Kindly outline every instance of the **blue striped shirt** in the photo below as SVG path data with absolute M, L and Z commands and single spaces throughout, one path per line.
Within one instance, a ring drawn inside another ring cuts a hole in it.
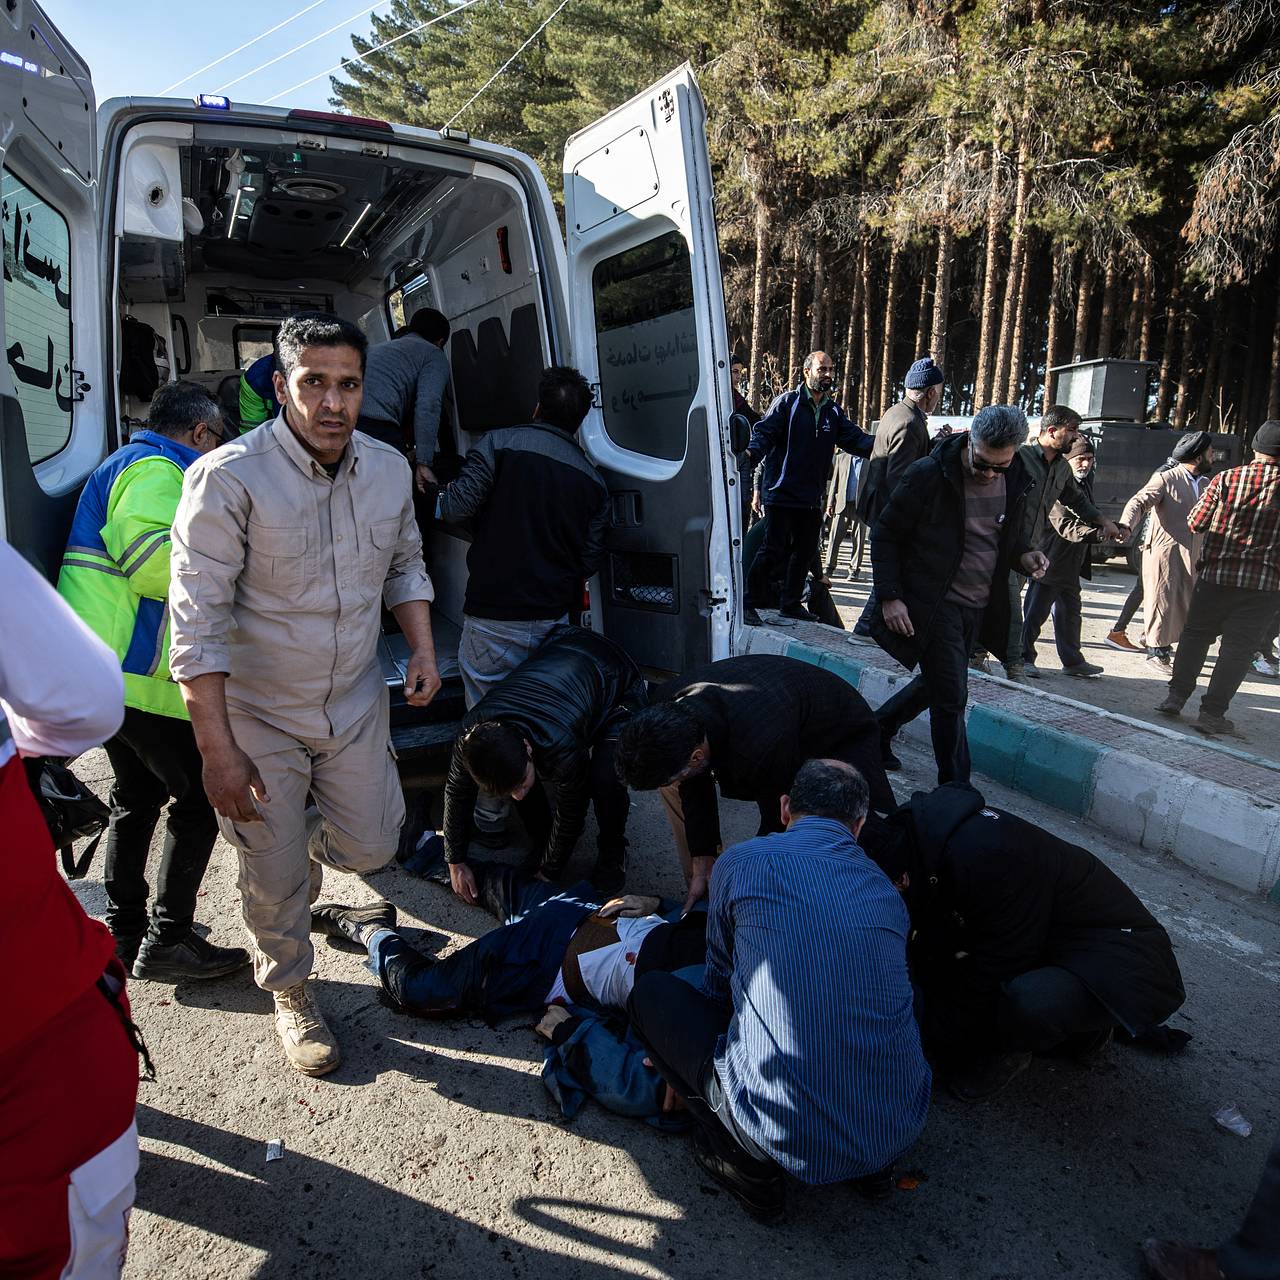
M 717 860 L 711 882 L 704 993 L 722 1003 L 732 1002 L 732 1020 L 717 1045 L 715 1063 L 735 1123 L 782 1168 L 808 1184 L 824 1184 L 873 1173 L 888 1165 L 914 1143 L 923 1128 L 930 1100 L 931 1074 L 921 1049 L 906 958 L 909 917 L 899 894 L 839 821 L 806 816 L 785 832 L 749 840 L 728 850 Z

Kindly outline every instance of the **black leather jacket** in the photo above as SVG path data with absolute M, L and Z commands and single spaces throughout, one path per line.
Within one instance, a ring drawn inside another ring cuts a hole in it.
M 583 830 L 589 799 L 590 752 L 595 742 L 619 731 L 621 724 L 647 701 L 647 686 L 638 668 L 622 649 L 604 637 L 571 624 L 553 628 L 543 645 L 464 715 L 459 736 L 478 722 L 499 721 L 516 729 L 532 746 L 532 760 L 539 779 L 557 788 L 555 815 L 546 845 L 543 867 L 562 868 Z M 443 839 L 448 863 L 465 862 L 478 787 L 463 763 L 459 746 L 455 743 L 445 790 Z

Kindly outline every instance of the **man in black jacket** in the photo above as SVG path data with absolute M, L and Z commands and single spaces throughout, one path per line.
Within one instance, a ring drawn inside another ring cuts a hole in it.
M 722 847 L 717 796 L 756 802 L 760 815 L 759 836 L 781 831 L 779 798 L 788 793 L 799 767 L 810 758 L 839 759 L 859 769 L 869 785 L 871 808 L 884 812 L 897 805 L 879 758 L 879 728 L 873 712 L 857 690 L 830 671 L 782 655 L 752 654 L 710 663 L 651 691 L 651 706 L 631 718 L 620 733 L 616 759 L 619 776 L 633 790 L 660 790 L 689 890 L 686 907 L 706 895 L 711 870 Z
M 765 540 L 748 571 L 745 621 L 759 626 L 758 609 L 767 605 L 776 568 L 782 567 L 781 618 L 788 619 L 808 618 L 801 605 L 804 583 L 820 541 L 824 495 L 836 447 L 865 458 L 871 451 L 872 438 L 851 422 L 833 399 L 834 366 L 826 352 L 814 351 L 805 360 L 801 387 L 781 394 L 754 428 L 747 454 L 751 467 L 767 458 L 763 500 L 768 523 Z
M 465 859 L 473 830 L 473 811 L 479 791 L 514 799 L 530 840 L 529 864 L 546 880 L 558 879 L 584 828 L 588 802 L 593 804 L 599 829 L 597 862 L 591 881 L 604 893 L 616 892 L 624 880 L 629 799 L 615 772 L 614 753 L 619 730 L 633 712 L 646 704 L 646 684 L 636 665 L 618 646 L 601 636 L 573 625 L 556 626 L 536 653 L 491 690 L 463 716 L 445 787 L 443 838 L 452 887 L 465 902 L 477 902 L 476 880 Z M 557 793 L 554 819 L 539 780 L 552 785 Z
M 871 550 L 877 607 L 869 625 L 876 642 L 909 670 L 919 667 L 919 674 L 878 708 L 885 767 L 900 768 L 890 744 L 898 730 L 928 707 L 939 783 L 968 780 L 971 767 L 965 729 L 968 657 L 978 638 L 1000 637 L 1002 646 L 1009 630 L 1009 599 L 1004 587 L 1011 566 L 1037 579 L 1044 573 L 1048 560 L 1024 540 L 1024 508 L 1033 486 L 1017 451 L 1028 430 L 1025 415 L 1013 406 L 988 406 L 977 414 L 968 433 L 947 438 L 907 470 L 871 531 Z
M 1168 935 L 1131 890 L 1095 856 L 1010 813 L 989 807 L 973 788 L 953 783 L 916 796 L 884 822 L 869 823 L 861 835 L 865 849 L 905 894 L 914 930 L 909 955 L 913 981 L 921 992 L 920 1020 L 926 1051 L 950 1076 L 953 1090 L 966 1101 L 997 1093 L 1030 1064 L 1032 1054 L 1054 1051 L 1087 1059 L 1104 1045 L 1117 1025 L 1134 1037 L 1154 1030 L 1182 1005 L 1186 995 Z
M 573 437 L 591 405 L 591 389 L 576 368 L 552 367 L 543 372 L 532 424 L 489 431 L 467 455 L 459 476 L 440 493 L 438 513 L 446 523 L 472 522 L 462 636 L 458 654 L 467 706 L 474 706 L 488 690 L 522 662 L 581 599 L 583 582 L 594 574 L 600 562 L 609 515 L 609 496 L 604 480 Z

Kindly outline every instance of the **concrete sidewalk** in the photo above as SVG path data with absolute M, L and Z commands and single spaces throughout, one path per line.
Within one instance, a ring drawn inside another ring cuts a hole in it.
M 971 671 L 967 726 L 975 772 L 1076 816 L 1119 838 L 1176 859 L 1230 885 L 1280 901 L 1280 765 L 1211 739 L 1140 721 L 1042 690 Z M 826 667 L 857 687 L 874 709 L 909 675 L 871 641 L 850 642 L 848 633 L 814 623 L 799 623 L 795 628 L 747 627 L 747 650 L 783 654 Z M 929 725 L 926 713 L 902 731 L 929 748 Z

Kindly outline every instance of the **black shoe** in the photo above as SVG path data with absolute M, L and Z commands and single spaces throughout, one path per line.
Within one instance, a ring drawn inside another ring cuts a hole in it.
M 779 609 L 779 616 L 796 620 L 802 620 L 809 621 L 813 620 L 813 615 L 801 606 L 789 606 Z
M 121 962 L 127 972 L 131 971 L 142 942 L 145 936 L 145 932 L 134 935 L 115 938 L 115 955 Z
M 1070 1037 L 1060 1045 L 1056 1053 L 1060 1056 L 1067 1057 L 1084 1067 L 1091 1067 L 1097 1064 L 1103 1057 L 1114 1036 L 1114 1026 L 1109 1026 L 1101 1031 L 1086 1033 Z
M 744 609 L 743 616 L 744 624 L 750 626 L 764 626 L 763 621 L 755 608 L 749 606 Z
M 895 1170 L 892 1164 L 875 1173 L 850 1180 L 849 1185 L 861 1196 L 870 1203 L 880 1203 L 892 1197 L 895 1184 Z
M 893 751 L 889 740 L 882 740 L 881 748 L 882 765 L 886 772 L 896 772 L 902 770 L 902 763 Z
M 869 625 L 859 620 L 853 628 L 853 633 L 863 637 L 871 637 L 872 633 Z
M 249 953 L 240 947 L 218 947 L 192 931 L 178 943 L 165 946 L 156 944 L 150 936 L 143 940 L 132 968 L 134 979 L 173 983 L 189 980 L 205 980 L 221 977 L 237 971 L 250 963 Z
M 770 1224 L 780 1221 L 785 1214 L 785 1186 L 781 1174 L 773 1173 L 761 1175 L 737 1162 L 731 1160 L 716 1151 L 707 1135 L 700 1127 L 695 1127 L 693 1135 L 695 1161 L 710 1177 L 730 1192 L 749 1215 L 758 1222 Z
M 413 860 L 420 844 L 430 825 L 431 797 L 429 792 L 419 791 L 407 805 L 405 818 L 401 826 L 396 855 L 397 864 L 403 865 Z
M 311 912 L 311 929 L 328 937 L 341 937 L 363 947 L 361 934 L 364 929 L 371 927 L 375 929 L 394 929 L 397 921 L 396 909 L 393 904 L 384 901 L 365 907 L 354 907 L 336 903 L 315 904 Z
M 1169 694 L 1160 705 L 1155 708 L 1155 713 L 1175 719 L 1180 716 L 1185 701 L 1175 695 Z
M 1015 1078 L 1029 1067 L 1032 1055 L 1027 1052 L 1017 1052 L 986 1059 L 961 1072 L 954 1074 L 949 1082 L 952 1093 L 962 1101 L 973 1102 L 992 1096 L 1004 1090 Z

